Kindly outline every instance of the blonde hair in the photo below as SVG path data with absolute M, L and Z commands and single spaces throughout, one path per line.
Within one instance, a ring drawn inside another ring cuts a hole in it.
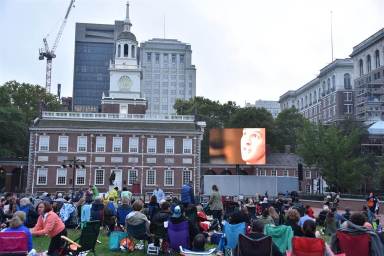
M 300 220 L 300 216 L 299 212 L 295 209 L 289 209 L 287 213 L 287 219 L 291 220 L 295 222 L 298 222 Z
M 279 216 L 276 211 L 274 207 L 272 206 L 270 206 L 268 210 L 269 211 L 269 215 L 274 219 L 279 219 Z

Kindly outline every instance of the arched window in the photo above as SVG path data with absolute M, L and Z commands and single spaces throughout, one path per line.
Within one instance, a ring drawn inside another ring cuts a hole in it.
M 347 73 L 345 74 L 344 75 L 344 89 L 351 89 L 351 82 L 350 75 L 351 74 Z
M 322 90 L 323 96 L 324 96 L 326 92 L 326 87 L 325 82 L 324 80 L 322 86 Z
M 332 90 L 335 91 L 335 75 L 333 75 L 332 78 Z
M 312 93 L 310 93 L 309 96 L 309 104 L 312 105 Z
M 380 57 L 379 50 L 376 50 L 375 53 L 375 68 L 379 68 L 380 66 Z
M 119 43 L 117 51 L 117 56 L 120 57 L 121 57 L 121 46 Z
M 134 58 L 135 58 L 135 47 L 133 44 L 131 47 L 131 57 Z
M 124 57 L 128 57 L 128 44 L 124 44 Z
M 319 88 L 318 91 L 318 98 L 320 101 L 321 93 L 321 88 Z
M 327 93 L 330 93 L 331 86 L 330 82 L 331 84 L 330 79 L 329 77 L 327 80 Z
M 367 66 L 367 71 L 368 73 L 371 72 L 371 56 L 369 55 L 368 54 L 366 58 Z
M 317 98 L 316 89 L 314 92 L 314 103 L 316 103 L 317 102 Z
M 361 58 L 359 61 L 359 74 L 361 77 L 364 73 L 363 65 L 363 61 Z

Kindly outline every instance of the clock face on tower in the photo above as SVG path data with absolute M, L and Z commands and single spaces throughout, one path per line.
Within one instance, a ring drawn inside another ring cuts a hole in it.
M 129 91 L 131 89 L 132 85 L 132 80 L 127 76 L 121 76 L 118 81 L 118 85 L 120 90 L 123 91 Z

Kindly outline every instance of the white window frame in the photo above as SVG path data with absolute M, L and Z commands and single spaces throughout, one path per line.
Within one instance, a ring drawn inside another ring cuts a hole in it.
M 344 92 L 346 96 L 346 100 L 345 101 L 351 102 L 352 100 L 352 92 Z
M 139 138 L 137 137 L 129 137 L 129 152 L 132 153 L 139 153 Z
M 309 170 L 305 170 L 305 178 L 307 179 L 311 179 L 311 171 Z
M 150 154 L 156 154 L 157 150 L 157 138 L 147 138 L 147 153 Z
M 37 171 L 36 178 L 37 176 L 36 181 L 36 185 L 47 185 L 48 177 L 48 168 L 38 168 Z M 39 180 L 40 177 L 44 177 L 45 176 L 45 183 L 40 183 Z M 41 174 L 45 174 L 45 175 L 41 175 Z
M 67 168 L 58 168 L 56 174 L 56 185 L 60 186 L 62 185 L 66 185 L 67 181 L 67 177 L 68 173 Z M 63 178 L 64 176 L 64 183 L 61 183 L 59 182 L 59 178 Z M 65 176 L 63 175 L 59 175 L 60 173 L 61 172 L 65 172 Z
M 112 152 L 122 152 L 122 146 L 123 138 L 121 137 L 113 137 L 112 150 Z
M 146 186 L 156 186 L 156 170 L 152 168 L 148 169 L 146 171 Z M 149 181 L 149 173 L 152 172 L 153 172 L 153 180 L 154 182 L 152 183 L 147 182 Z
M 104 136 L 97 136 L 96 139 L 96 152 L 106 152 L 106 137 Z
M 68 152 L 69 137 L 65 135 L 61 135 L 63 136 L 59 136 L 58 141 L 58 151 L 61 152 Z
M 306 184 L 305 187 L 305 192 L 307 193 L 311 193 L 311 185 L 310 184 Z
M 271 176 L 277 176 L 277 170 L 276 169 L 272 169 L 271 172 Z
M 77 139 L 77 152 L 87 152 L 87 136 L 78 136 Z M 85 141 L 82 141 L 83 140 Z
M 193 144 L 193 143 L 192 139 L 188 138 L 189 139 L 183 139 L 183 154 L 192 154 Z
M 165 169 L 164 172 L 164 186 L 169 187 L 170 187 L 174 186 L 174 170 L 170 169 Z M 167 184 L 167 174 L 170 173 L 171 173 L 172 183 L 173 184 Z
M 100 168 L 96 168 L 98 169 L 95 169 L 95 175 L 94 182 L 96 186 L 99 185 L 104 185 L 105 181 L 105 170 Z M 102 181 L 104 182 L 100 183 L 97 183 L 97 176 L 98 178 L 97 173 L 98 171 L 102 171 Z
M 192 170 L 187 169 L 183 169 L 182 176 L 182 185 L 187 184 L 189 184 L 190 181 L 192 181 Z M 185 174 L 187 174 L 188 172 L 189 174 L 188 173 L 189 179 L 187 181 L 185 178 Z
M 167 154 L 174 154 L 174 143 L 175 139 L 173 138 L 165 138 L 164 149 L 164 153 Z
M 128 172 L 128 185 L 130 186 L 134 184 L 134 183 L 135 182 L 138 181 L 138 170 L 136 169 L 129 169 Z M 132 173 L 136 173 L 135 174 L 134 176 L 137 178 L 134 180 L 136 181 L 132 182 L 131 183 Z
M 47 135 L 40 135 L 39 138 L 39 151 L 44 152 L 50 151 L 49 150 L 49 145 L 50 137 Z
M 283 176 L 284 176 L 288 177 L 289 175 L 289 170 L 285 169 L 283 172 Z
M 84 168 L 76 168 L 75 177 L 75 185 L 86 185 L 86 169 Z M 83 183 L 79 183 L 78 180 L 78 178 L 81 178 L 84 177 L 84 181 Z M 83 175 L 79 175 L 82 171 L 83 173 Z

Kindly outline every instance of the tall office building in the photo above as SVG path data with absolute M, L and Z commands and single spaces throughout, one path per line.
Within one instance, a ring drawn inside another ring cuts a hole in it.
M 175 113 L 174 106 L 176 99 L 190 99 L 196 95 L 196 70 L 194 65 L 192 65 L 192 55 L 191 46 L 174 39 L 153 39 L 142 43 L 140 48 L 141 64 L 143 72 L 142 95 L 148 100 L 148 108 L 147 112 L 153 114 L 158 114 Z
M 191 46 L 174 39 L 154 39 L 141 43 L 137 54 L 134 58 L 142 71 L 141 84 L 140 88 L 141 96 L 147 98 L 148 106 L 147 114 L 171 114 L 175 113 L 173 106 L 177 98 L 190 99 L 196 95 L 196 71 L 195 66 L 191 64 Z M 124 30 L 124 21 L 116 20 L 114 24 L 102 24 L 76 23 L 75 50 L 73 92 L 73 110 L 79 112 L 101 112 L 101 102 L 103 95 L 108 95 L 110 88 L 110 69 L 117 51 L 116 42 L 120 39 L 119 36 Z

